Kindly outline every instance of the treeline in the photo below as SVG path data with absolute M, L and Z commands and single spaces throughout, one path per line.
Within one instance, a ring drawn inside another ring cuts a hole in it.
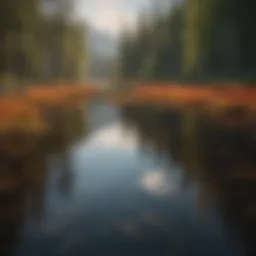
M 72 13 L 72 5 L 64 5 L 65 1 L 57 0 L 53 1 L 39 0 L 1 0 L 0 7 L 0 79 L 1 87 L 10 86 L 19 86 L 23 83 L 39 81 L 44 81 L 60 79 L 63 80 L 79 80 L 84 79 L 86 69 L 87 55 L 85 47 L 85 29 L 84 25 L 71 19 Z M 54 2 L 55 6 L 48 7 L 49 2 Z
M 153 19 L 146 20 L 146 16 L 142 14 L 138 29 L 134 35 L 123 34 L 120 46 L 120 71 L 122 79 L 127 80 L 155 80 L 195 82 L 233 82 L 256 83 L 256 35 L 255 30 L 256 16 L 254 11 L 256 7 L 256 2 L 251 0 L 185 0 L 183 1 L 177 1 L 172 4 L 167 14 L 160 14 Z

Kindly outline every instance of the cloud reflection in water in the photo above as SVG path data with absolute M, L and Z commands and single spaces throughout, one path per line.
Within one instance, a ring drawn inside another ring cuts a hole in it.
M 88 148 L 94 147 L 107 148 L 137 148 L 138 144 L 138 140 L 135 132 L 131 130 L 125 130 L 123 126 L 119 123 L 115 123 L 105 127 L 91 134 L 86 141 L 85 147 Z
M 156 196 L 169 196 L 174 194 L 177 190 L 177 184 L 175 180 L 169 173 L 159 170 L 161 171 L 151 171 L 144 174 L 141 178 L 141 184 L 142 188 L 151 194 L 155 195 Z

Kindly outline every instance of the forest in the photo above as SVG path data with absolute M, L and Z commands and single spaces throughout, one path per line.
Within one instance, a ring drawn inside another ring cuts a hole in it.
M 254 11 L 256 6 L 256 2 L 252 0 L 186 0 L 182 1 L 173 1 L 169 10 L 165 14 L 154 12 L 154 18 L 147 18 L 146 13 L 141 13 L 137 32 L 134 34 L 130 34 L 124 31 L 120 43 L 120 75 L 122 80 L 143 81 L 162 81 L 192 83 L 228 83 L 226 84 L 240 83 L 246 85 L 251 85 L 255 83 L 256 78 L 255 74 L 256 66 L 256 47 L 255 49 L 256 38 L 254 25 L 256 21 L 256 17 Z
M 0 81 L 2 91 L 10 90 L 20 88 L 22 84 L 37 82 L 44 82 L 56 80 L 75 81 L 80 81 L 85 80 L 87 59 L 87 54 L 85 41 L 86 37 L 86 27 L 79 21 L 72 18 L 72 1 L 66 1 L 54 0 L 55 1 L 42 0 L 2 0 L 0 6 Z

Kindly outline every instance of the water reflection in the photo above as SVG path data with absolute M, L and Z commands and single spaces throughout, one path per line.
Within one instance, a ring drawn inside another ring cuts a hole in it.
M 163 171 L 150 171 L 143 175 L 141 179 L 141 183 L 142 187 L 150 193 L 157 196 L 169 196 L 177 192 L 178 188 L 179 181 L 178 181 L 171 175 L 170 174 Z
M 125 127 L 120 121 L 120 110 L 98 104 L 91 107 L 88 120 L 83 112 L 76 113 L 79 118 L 66 114 L 58 117 L 61 122 L 73 119 L 56 132 L 40 142 L 37 150 L 25 158 L 13 161 L 7 161 L 5 165 L 6 173 L 5 182 L 5 194 L 1 193 L 4 210 L 1 214 L 1 241 L 4 255 L 26 256 L 83 255 L 174 255 L 180 256 L 209 255 L 238 256 L 245 255 L 242 245 L 220 221 L 218 213 L 221 208 L 222 219 L 226 226 L 233 228 L 235 225 L 228 221 L 237 220 L 232 216 L 233 208 L 229 206 L 227 198 L 235 195 L 226 192 L 227 188 L 231 189 L 227 179 L 223 178 L 223 170 L 228 172 L 227 166 L 220 171 L 216 171 L 219 167 L 208 163 L 212 158 L 217 159 L 222 153 L 205 148 L 209 143 L 199 138 L 206 135 L 194 125 L 193 136 L 180 124 L 182 117 L 174 112 L 142 108 L 124 109 L 122 115 L 126 122 Z M 210 209 L 205 215 L 198 216 L 198 207 Z M 83 137 L 83 129 L 89 127 L 90 133 Z M 234 224 L 244 223 L 242 219 Z M 185 122 L 193 122 L 187 118 Z
M 0 194 L 1 199 L 0 202 L 1 207 L 0 220 L 0 255 L 13 255 L 24 230 L 24 224 L 29 225 L 42 222 L 43 217 L 46 211 L 46 186 L 48 186 L 49 176 L 53 169 L 58 172 L 59 177 L 58 182 L 60 191 L 66 195 L 69 191 L 72 177 L 69 159 L 68 148 L 81 138 L 82 134 L 85 134 L 86 129 L 84 122 L 84 111 L 74 109 L 69 113 L 61 111 L 54 113 L 53 119 L 55 123 L 52 133 L 46 135 L 42 138 L 27 137 L 23 143 L 37 145 L 32 148 L 34 149 L 27 152 L 10 156 L 6 155 L 1 155 Z M 17 150 L 19 145 L 15 144 Z
M 212 121 L 197 110 L 171 110 L 162 108 L 154 108 L 150 106 L 130 106 L 122 109 L 122 116 L 125 124 L 129 127 L 138 131 L 142 147 L 146 149 L 150 146 L 158 154 L 163 155 L 178 165 L 184 174 L 183 184 L 186 186 L 196 181 L 197 185 L 197 206 L 200 213 L 206 212 L 209 207 L 216 204 L 225 227 L 229 230 L 231 234 L 235 234 L 244 241 L 247 247 L 248 253 L 254 256 L 255 250 L 254 250 L 256 239 L 256 214 L 255 210 L 256 204 L 255 196 L 256 192 L 255 147 L 255 127 L 237 128 L 228 128 Z M 152 177 L 159 183 L 164 182 L 158 177 Z M 149 177 L 148 185 L 152 182 Z

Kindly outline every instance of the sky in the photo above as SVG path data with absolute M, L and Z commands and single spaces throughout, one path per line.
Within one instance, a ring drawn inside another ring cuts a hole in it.
M 108 34 L 116 37 L 124 26 L 126 29 L 133 30 L 136 26 L 136 21 L 140 10 L 144 9 L 149 7 L 153 0 L 76 0 L 76 11 L 78 16 L 86 20 L 89 25 L 95 28 L 100 31 Z

